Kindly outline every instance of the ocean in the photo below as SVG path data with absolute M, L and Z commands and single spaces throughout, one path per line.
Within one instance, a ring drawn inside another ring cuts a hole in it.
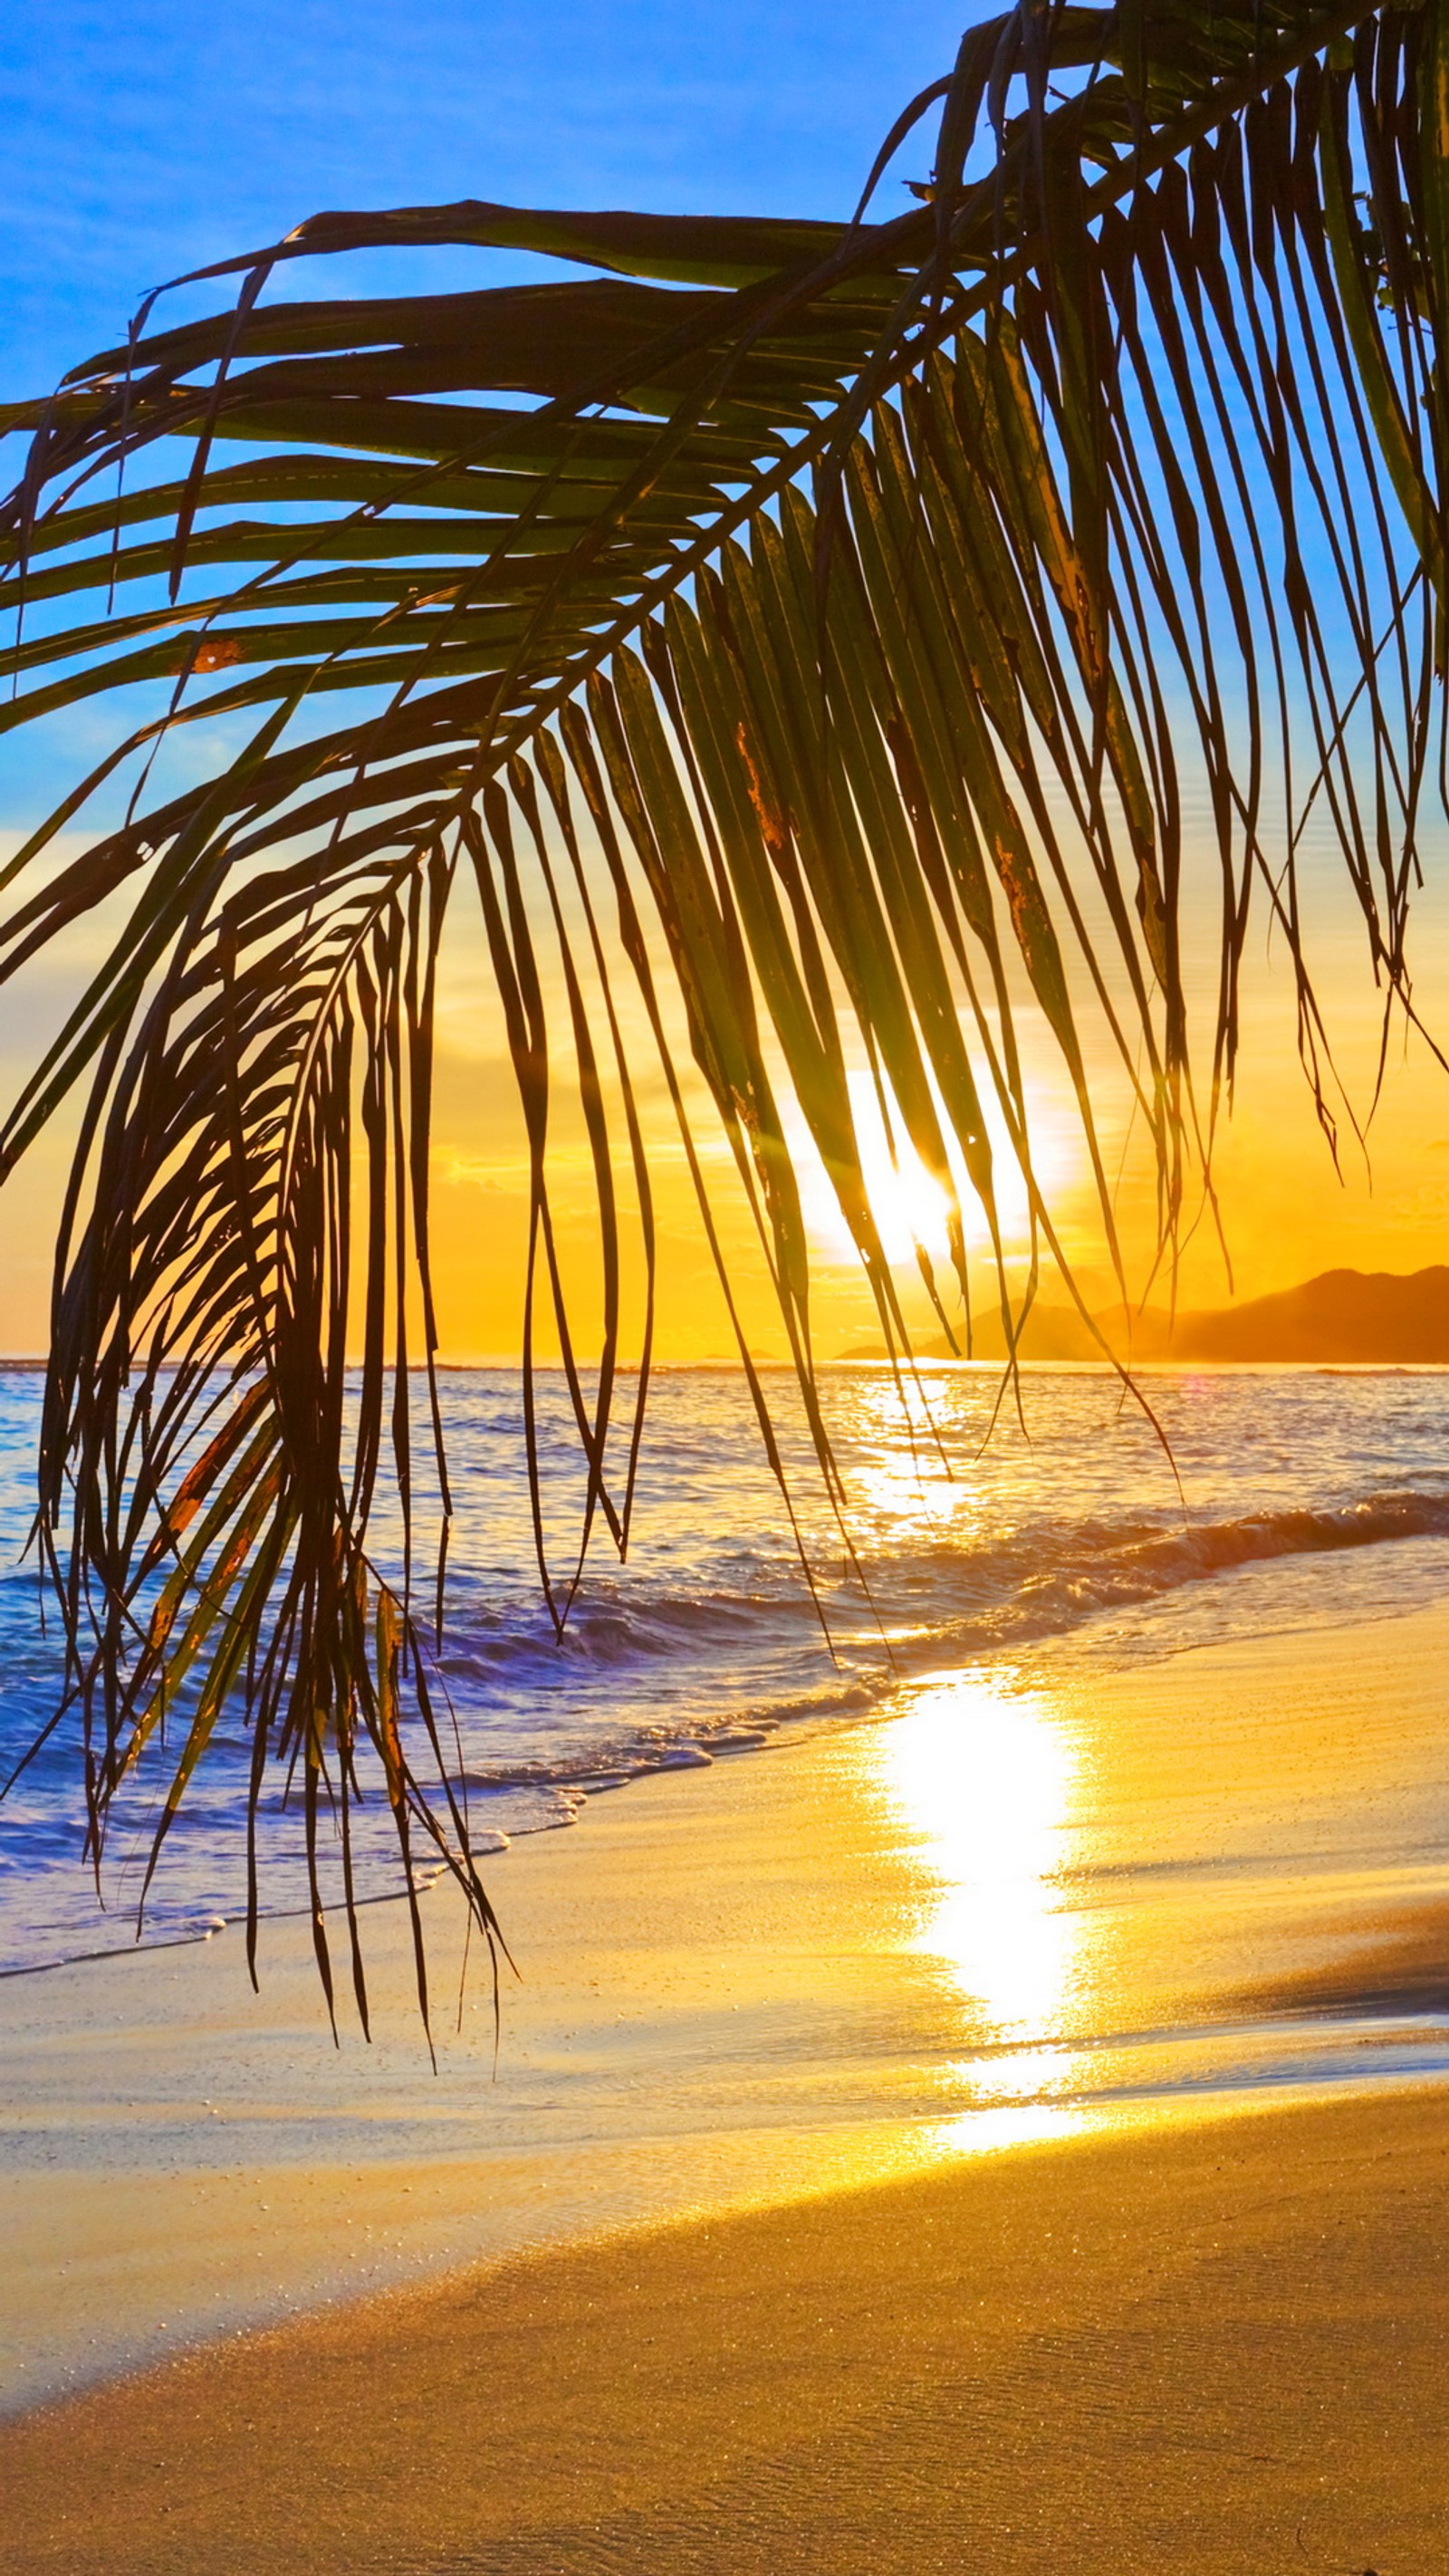
M 1146 1765 L 1089 1743 L 1092 1676 L 1161 1667 L 1196 1649 L 1378 1619 L 1433 1604 L 1449 1591 L 1449 1371 L 1305 1369 L 1143 1373 L 1147 1412 L 1105 1371 L 1041 1367 L 1025 1372 L 1019 1419 L 990 1367 L 929 1368 L 908 1408 L 884 1367 L 835 1368 L 824 1383 L 856 1565 L 824 1500 L 790 1380 L 770 1379 L 813 1595 L 738 1372 L 666 1369 L 653 1382 L 627 1563 L 598 1531 L 559 1641 L 543 1605 L 534 1554 L 516 1371 L 450 1371 L 442 1383 L 456 1509 L 439 1680 L 457 1728 L 452 1762 L 481 1850 L 587 1821 L 590 1802 L 650 1772 L 758 1757 L 778 1741 L 898 1716 L 901 1812 L 931 1820 L 935 1782 L 977 1825 L 956 1834 L 961 1903 L 977 1905 L 978 1990 L 990 1986 L 992 1937 L 1005 1958 L 1053 1919 L 1132 1899 L 1140 1957 L 1196 1919 L 1194 1886 L 1236 1892 L 1234 1961 L 1212 1968 L 1221 1986 L 1308 1959 L 1306 1892 L 1371 1880 L 1376 1921 L 1443 1883 L 1449 1843 L 1449 1759 L 1436 1742 L 1383 1742 L 1373 1760 L 1285 1769 L 1276 1807 L 1270 1711 L 1248 1767 L 1156 1728 Z M 137 1926 L 137 1896 L 166 1769 L 159 1761 L 114 1818 L 99 1893 L 83 1859 L 78 1747 L 64 1721 L 0 1804 L 0 1967 L 12 1976 L 135 1946 L 203 1940 L 244 1907 L 245 1732 L 222 1735 L 191 1787 Z M 24 1556 L 41 1379 L 21 1370 L 0 1376 L 0 1730 L 7 1771 L 54 1712 L 57 1639 Z M 1444 2013 L 1421 1998 L 1283 2038 L 1279 2024 L 1229 2051 L 1245 2082 L 1330 2066 L 1350 2048 L 1357 2072 L 1444 2064 L 1449 2047 Z M 541 1451 L 551 1557 L 566 1592 L 582 1487 L 566 1386 L 540 1379 Z M 302 1823 L 279 1775 L 268 1791 L 262 1841 L 264 1910 L 295 1913 L 306 1903 Z M 1065 2009 L 1060 1975 L 1021 2013 L 984 2018 L 1017 2054 L 1017 2095 Z M 377 1793 L 361 1816 L 359 1895 L 383 1900 L 400 1886 L 389 1820 Z M 1116 1999 L 1142 2084 L 1176 2079 L 1151 2066 L 1143 1995 Z M 1197 2040 L 1184 2081 L 1216 2080 Z M 383 1512 L 378 1553 L 396 1555 L 398 1530 Z M 1272 1959 L 1248 1954 L 1270 1918 Z M 1078 1713 L 1042 1730 L 1042 1706 Z M 1002 1873 L 1015 1838 L 1029 1858 Z M 1114 2080 L 1099 2050 L 1093 2083 Z

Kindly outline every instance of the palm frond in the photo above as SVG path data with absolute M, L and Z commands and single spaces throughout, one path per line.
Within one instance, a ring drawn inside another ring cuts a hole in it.
M 104 899 L 131 888 L 129 919 L 0 1133 L 7 1172 L 79 1083 L 87 1103 L 59 1252 L 40 1500 L 84 1720 L 94 1835 L 173 1696 L 185 1718 L 163 1835 L 225 1702 L 245 1702 L 257 1757 L 301 1764 L 310 1837 L 328 1796 L 345 1822 L 369 1744 L 405 1848 L 426 1839 L 494 1936 L 435 1716 L 418 1592 L 375 1571 L 367 1535 L 384 1456 L 407 1511 L 414 1484 L 409 1377 L 438 1347 L 427 1244 L 435 960 L 459 868 L 474 884 L 529 1142 L 528 1389 L 536 1295 L 553 1304 L 587 1475 L 584 1524 L 626 1544 L 650 1353 L 634 1384 L 622 1491 L 609 1466 L 620 1380 L 621 1169 L 653 1282 L 654 1214 L 617 976 L 631 981 L 675 1110 L 723 1273 L 660 979 L 671 985 L 759 1227 L 825 1476 L 839 1492 L 814 1378 L 807 1241 L 785 1097 L 799 1104 L 896 1352 L 908 1329 L 863 1172 L 848 1075 L 858 1059 L 949 1205 L 950 1278 L 921 1271 L 948 1332 L 970 1308 L 963 1195 L 981 1211 L 1012 1345 L 992 1133 L 1024 1177 L 1034 1239 L 1066 1265 L 1032 1153 L 1024 1031 L 1044 1031 L 1072 1089 L 1108 1244 L 1121 1265 L 1097 1101 L 1112 1061 L 1152 1144 L 1165 1252 L 1200 1190 L 1237 1053 L 1239 964 L 1255 903 L 1278 924 L 1295 979 L 1301 1047 L 1331 1132 L 1325 1046 L 1306 956 L 1300 847 L 1310 811 L 1329 818 L 1387 997 L 1412 1010 L 1405 937 L 1426 806 L 1443 802 L 1445 340 L 1449 301 L 1449 16 L 1443 8 L 1022 7 L 967 34 L 954 68 L 892 128 L 886 154 L 939 109 L 933 178 L 906 215 L 838 226 L 454 207 L 313 218 L 279 243 L 203 274 L 240 280 L 227 310 L 160 330 L 151 298 L 127 341 L 2 418 L 31 444 L 4 515 L 14 688 L 3 729 L 145 682 L 150 711 L 12 862 L 0 974 L 10 978 Z M 286 302 L 286 263 L 399 245 L 518 249 L 592 273 L 480 293 Z M 606 1285 L 603 1345 L 582 1365 L 554 1242 L 547 1145 L 560 1080 L 577 1094 L 590 1151 Z M 128 761 L 140 772 L 124 821 L 52 873 L 39 864 L 55 836 Z M 152 762 L 196 724 L 224 728 L 233 755 L 202 783 L 148 804 Z M 1218 964 L 1212 1007 L 1193 1025 L 1185 925 L 1212 901 Z M 545 1561 L 530 1392 L 527 1420 L 543 1583 L 561 1621 L 572 1589 Z M 1199 781 L 1209 815 L 1207 872 L 1184 817 Z M 547 994 L 565 994 L 569 1070 L 561 1073 Z M 363 1335 L 355 1401 L 345 1379 L 351 1316 Z M 762 1433 L 775 1456 L 767 1402 L 740 1337 Z M 432 1470 L 448 1493 L 435 1385 Z

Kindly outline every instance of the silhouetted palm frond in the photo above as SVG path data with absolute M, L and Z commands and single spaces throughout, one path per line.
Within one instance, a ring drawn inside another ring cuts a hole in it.
M 148 714 L 10 865 L 0 973 L 10 977 L 107 897 L 132 889 L 128 922 L 9 1115 L 0 1145 L 8 1171 L 78 1083 L 87 1102 L 59 1251 L 40 1506 L 86 1728 L 94 1831 L 171 1701 L 185 1718 L 162 1833 L 228 1700 L 245 1700 L 257 1756 L 300 1764 L 308 1808 L 349 1799 L 370 1741 L 404 1842 L 440 1851 L 493 1932 L 433 1719 L 418 1601 L 374 1572 L 366 1535 L 381 1465 L 411 1495 L 409 1377 L 437 1348 L 427 1242 L 430 1090 L 437 945 L 459 870 L 474 883 L 528 1136 L 532 1198 L 528 1295 L 553 1299 L 588 1476 L 586 1515 L 624 1541 L 650 1355 L 630 1385 L 625 1489 L 612 1485 L 608 1431 L 619 1401 L 620 1171 L 653 1279 L 650 1177 L 624 1023 L 647 1024 L 709 1215 L 669 1040 L 668 981 L 759 1222 L 823 1469 L 834 1473 L 814 1385 L 806 1240 L 781 1078 L 828 1172 L 894 1350 L 907 1332 L 862 1170 L 847 1069 L 860 1055 L 950 1208 L 951 1279 L 923 1270 L 947 1328 L 967 1296 L 961 1189 L 980 1203 L 1011 1337 L 990 1134 L 1021 1167 L 1035 1236 L 1058 1249 L 1032 1158 L 1021 1027 L 1044 1032 L 1066 1072 L 1116 1258 L 1093 1066 L 1117 1059 L 1155 1157 L 1163 1245 L 1199 1187 L 1237 1042 L 1238 966 L 1254 901 L 1280 924 L 1313 1078 L 1323 1063 L 1300 914 L 1299 840 L 1310 807 L 1330 818 L 1384 988 L 1409 1006 L 1404 935 L 1425 801 L 1443 799 L 1445 342 L 1449 300 L 1449 15 L 1444 8 L 1024 5 L 966 35 L 953 71 L 905 112 L 886 150 L 940 113 L 926 201 L 894 220 L 823 224 L 523 212 L 482 204 L 315 218 L 272 247 L 205 273 L 240 285 L 216 317 L 133 334 L 4 422 L 32 440 L 5 518 L 17 688 L 0 727 L 146 682 Z M 589 274 L 473 293 L 286 302 L 289 261 L 430 244 L 541 254 Z M 604 1346 L 582 1369 L 555 1252 L 546 1163 L 552 1095 L 564 1080 L 583 1106 L 605 1266 Z M 47 846 L 127 759 L 141 767 L 125 823 L 61 866 Z M 202 783 L 149 805 L 150 756 L 200 723 L 235 748 Z M 1191 1027 L 1183 921 L 1212 897 L 1217 999 Z M 1184 827 L 1186 774 L 1206 785 L 1208 884 Z M 351 1317 L 363 1338 L 355 1395 L 344 1380 Z M 568 1019 L 563 1072 L 548 992 Z

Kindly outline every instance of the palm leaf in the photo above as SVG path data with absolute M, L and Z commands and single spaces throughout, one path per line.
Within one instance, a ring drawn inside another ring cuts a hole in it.
M 1254 902 L 1280 926 L 1296 979 L 1301 1045 L 1330 1131 L 1329 1064 L 1306 959 L 1299 852 L 1309 810 L 1329 818 L 1387 997 L 1411 1009 L 1404 937 L 1425 801 L 1442 793 L 1446 216 L 1446 9 L 1125 4 L 1116 10 L 1024 6 L 967 34 L 954 68 L 897 121 L 885 155 L 939 108 L 934 180 L 904 216 L 837 226 L 456 207 L 322 217 L 207 276 L 240 281 L 226 310 L 163 330 L 149 301 L 127 341 L 2 417 L 31 443 L 4 517 L 15 638 L 6 728 L 143 681 L 151 709 L 11 864 L 0 973 L 10 977 L 104 899 L 130 888 L 129 919 L 0 1133 L 7 1172 L 78 1084 L 87 1098 L 61 1241 L 41 1462 L 40 1527 L 63 1605 L 98 1851 L 110 1800 L 178 1692 L 187 1728 L 163 1832 L 228 1698 L 245 1703 L 257 1758 L 302 1766 L 310 1850 L 328 1796 L 340 1815 L 358 2000 L 362 2000 L 346 1823 L 370 1743 L 407 1856 L 422 1836 L 494 1936 L 435 1719 L 420 1595 L 375 1573 L 367 1539 L 384 1458 L 408 1512 L 415 1482 L 409 1372 L 434 1367 L 427 1164 L 436 955 L 460 865 L 475 887 L 530 1147 L 524 1406 L 543 1581 L 561 1622 L 595 1527 L 625 1546 L 648 1380 L 648 1337 L 615 1488 L 623 1167 L 653 1291 L 653 1210 L 618 977 L 634 985 L 724 1271 L 670 1036 L 671 988 L 759 1227 L 824 1472 L 840 1498 L 814 1378 L 807 1241 L 786 1110 L 793 1098 L 831 1179 L 893 1351 L 909 1340 L 860 1162 L 848 1067 L 863 1055 L 890 1117 L 947 1195 L 952 1278 L 921 1268 L 946 1328 L 969 1310 L 962 1190 L 983 1212 L 1011 1343 L 992 1131 L 1024 1174 L 1034 1241 L 1062 1256 L 1032 1156 L 1024 1031 L 1044 1031 L 1073 1093 L 1113 1252 L 1115 1209 L 1098 1122 L 1102 1065 L 1113 1060 L 1152 1141 L 1165 1254 L 1201 1190 L 1237 1050 L 1239 964 Z M 478 293 L 287 302 L 286 264 L 383 245 L 514 248 L 591 273 Z M 606 1288 L 603 1347 L 582 1364 L 555 1247 L 547 1150 L 561 1082 L 578 1096 L 592 1163 Z M 573 1572 L 547 1564 L 531 1386 L 535 1301 L 553 1305 L 588 1482 Z M 140 770 L 125 820 L 59 869 L 39 865 L 55 835 L 128 760 Z M 237 746 L 204 782 L 148 803 L 153 760 L 199 722 Z M 1218 914 L 1216 999 L 1193 1025 L 1183 941 L 1208 892 Z M 1211 819 L 1207 889 L 1183 811 L 1200 778 Z M 764 1390 L 740 1341 L 761 1431 L 779 1469 Z M 344 1379 L 353 1316 L 363 1341 L 355 1402 Z M 562 988 L 569 1032 L 562 1060 L 547 995 Z M 435 1383 L 432 1470 L 448 1493 Z

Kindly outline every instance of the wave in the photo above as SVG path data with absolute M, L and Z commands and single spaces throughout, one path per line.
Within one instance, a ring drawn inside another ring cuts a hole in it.
M 1449 1535 L 1449 1492 L 1406 1491 L 1372 1494 L 1336 1508 L 1292 1510 L 1254 1514 L 1187 1531 L 1176 1546 L 1192 1560 L 1192 1570 L 1208 1574 L 1232 1565 L 1294 1553 L 1318 1553 L 1431 1535 Z
M 1260 1512 L 1180 1530 L 1121 1530 L 1100 1549 L 1026 1578 L 1014 1599 L 1001 1603 L 1002 1618 L 1025 1627 L 1067 1625 L 1103 1609 L 1142 1600 L 1237 1569 L 1290 1556 L 1334 1553 L 1425 1537 L 1449 1537 L 1449 1493 L 1400 1492 L 1366 1496 L 1337 1507 Z
M 1101 1610 L 1141 1600 L 1256 1563 L 1449 1535 L 1449 1490 L 1372 1493 L 1335 1506 L 1291 1508 L 1174 1526 L 1153 1521 L 1029 1521 L 984 1544 L 914 1543 L 861 1551 L 869 1573 L 869 1601 L 847 1580 L 823 1584 L 818 1595 L 835 1646 L 852 1658 L 889 1643 L 896 1660 L 916 1629 L 929 1628 L 934 1642 L 1043 1633 L 1075 1624 Z M 816 1606 L 796 1573 L 763 1563 L 758 1586 L 666 1590 L 600 1573 L 585 1579 L 561 1641 L 547 1627 L 541 1605 L 494 1611 L 458 1603 L 442 1669 L 463 1698 L 506 1699 L 526 1687 L 589 1686 L 589 1674 L 633 1667 L 633 1684 L 652 1696 L 651 1667 L 663 1692 L 672 1694 L 679 1660 L 761 1663 L 821 1638 Z
M 466 1795 L 481 1849 L 572 1823 L 588 1799 L 647 1774 L 751 1752 L 797 1726 L 832 1727 L 868 1715 L 911 1676 L 1031 1647 L 1182 1590 L 1277 1560 L 1314 1558 L 1449 1536 L 1449 1480 L 1188 1520 L 1090 1510 L 1080 1487 L 1075 1514 L 1027 1507 L 954 1540 L 882 1519 L 862 1537 L 875 1614 L 839 1567 L 821 1594 L 833 1661 L 808 1591 L 767 1528 L 728 1531 L 669 1561 L 588 1575 L 560 1645 L 537 1594 L 512 1575 L 480 1569 L 459 1582 L 442 1671 L 461 1729 L 455 1784 Z M 81 1886 L 74 1744 L 58 1733 L 7 1811 L 17 1830 L 12 1853 L 0 1851 L 0 1962 L 10 1973 L 96 1953 L 98 1928 Z M 220 1731 L 207 1789 L 183 1815 L 148 1904 L 146 1944 L 204 1938 L 239 1911 L 235 1858 L 247 1787 L 247 1739 Z M 1 1733 L 15 1742 L 45 1715 L 54 1650 L 35 1636 L 33 1575 L 27 1587 L 0 1579 L 0 1649 L 8 1676 Z M 358 1815 L 368 1894 L 380 1899 L 398 1886 L 385 1806 Z M 300 1866 L 283 1816 L 273 1818 L 268 1911 L 292 1911 Z

